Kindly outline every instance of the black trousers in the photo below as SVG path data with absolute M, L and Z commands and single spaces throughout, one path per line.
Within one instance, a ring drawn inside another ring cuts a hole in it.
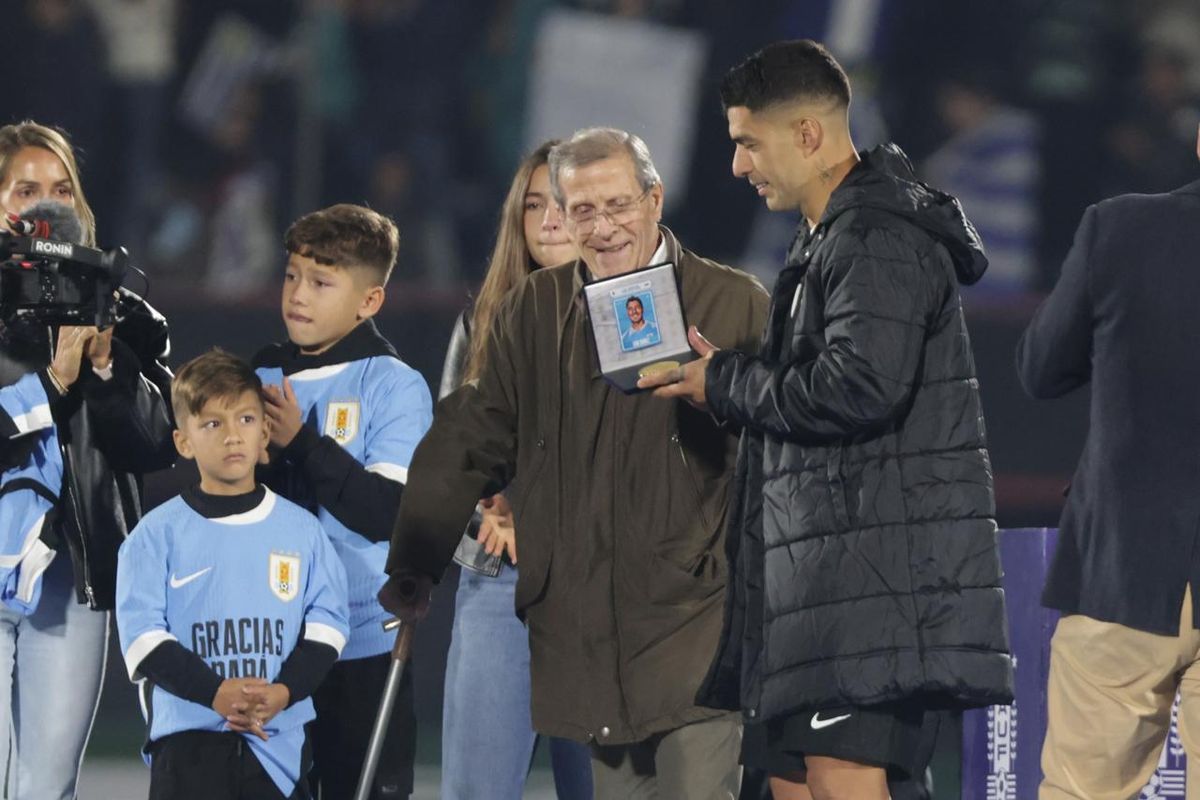
M 310 800 L 307 784 L 302 777 L 291 796 L 286 799 L 266 772 L 243 735 L 232 732 L 184 731 L 159 739 L 151 745 L 151 779 L 149 800 Z M 306 771 L 308 759 L 307 744 L 302 758 L 301 775 Z
M 310 783 L 313 796 L 325 800 L 352 800 L 364 762 L 371 732 L 391 662 L 390 652 L 375 656 L 336 662 L 313 697 L 317 718 L 308 725 L 309 740 L 312 744 L 313 762 Z M 375 800 L 396 800 L 409 797 L 413 789 L 413 771 L 416 747 L 416 721 L 413 706 L 411 666 L 405 670 L 386 735 L 370 799 Z

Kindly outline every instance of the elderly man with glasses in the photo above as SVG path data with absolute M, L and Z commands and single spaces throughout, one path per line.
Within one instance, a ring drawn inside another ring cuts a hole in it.
M 664 189 L 644 143 L 637 136 L 615 129 L 588 129 L 553 149 L 549 161 L 552 187 L 580 260 L 535 272 L 509 296 L 491 331 L 486 373 L 439 404 L 433 427 L 415 454 L 388 562 L 391 579 L 380 594 L 385 606 L 413 621 L 427 608 L 429 586 L 444 570 L 477 501 L 507 487 L 522 551 L 515 611 L 527 620 L 530 635 L 533 722 L 540 733 L 590 742 L 597 798 L 735 798 L 739 788 L 741 725 L 738 716 L 699 707 L 694 699 L 720 634 L 726 579 L 723 539 L 728 483 L 735 460 L 736 434 L 683 402 L 662 403 L 645 394 L 624 394 L 602 378 L 580 290 L 586 283 L 669 261 L 676 265 L 684 311 L 718 346 L 756 348 L 766 318 L 767 296 L 760 284 L 744 273 L 695 256 L 661 225 Z

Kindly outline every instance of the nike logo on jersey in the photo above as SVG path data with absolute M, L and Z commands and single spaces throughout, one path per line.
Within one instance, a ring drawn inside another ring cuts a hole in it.
M 169 581 L 171 589 L 178 589 L 204 575 L 212 569 L 211 566 L 181 578 L 176 578 L 173 573 Z
M 819 730 L 836 724 L 850 718 L 852 714 L 846 714 L 825 719 L 820 719 L 820 712 L 816 712 L 811 718 L 810 725 L 813 730 Z

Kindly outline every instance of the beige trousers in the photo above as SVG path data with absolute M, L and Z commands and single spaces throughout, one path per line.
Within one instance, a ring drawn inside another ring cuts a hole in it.
M 1127 800 L 1137 797 L 1156 767 L 1170 726 L 1172 706 L 1178 690 L 1180 694 L 1179 731 L 1188 758 L 1187 797 L 1200 797 L 1200 631 L 1194 629 L 1190 588 L 1184 597 L 1179 636 L 1162 636 L 1074 614 L 1061 618 L 1052 637 L 1048 698 L 1048 729 L 1042 753 L 1042 768 L 1045 776 L 1039 790 L 1039 800 Z

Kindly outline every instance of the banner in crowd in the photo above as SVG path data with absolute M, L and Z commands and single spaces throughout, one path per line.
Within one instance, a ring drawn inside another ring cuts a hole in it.
M 666 189 L 665 201 L 668 208 L 685 197 L 707 47 L 703 34 L 646 21 L 557 8 L 546 14 L 537 35 L 534 58 L 530 69 L 529 108 L 525 134 L 527 151 L 550 137 L 566 138 L 577 129 L 599 125 L 627 130 L 645 139 Z M 715 97 L 704 97 L 705 101 L 716 107 Z

